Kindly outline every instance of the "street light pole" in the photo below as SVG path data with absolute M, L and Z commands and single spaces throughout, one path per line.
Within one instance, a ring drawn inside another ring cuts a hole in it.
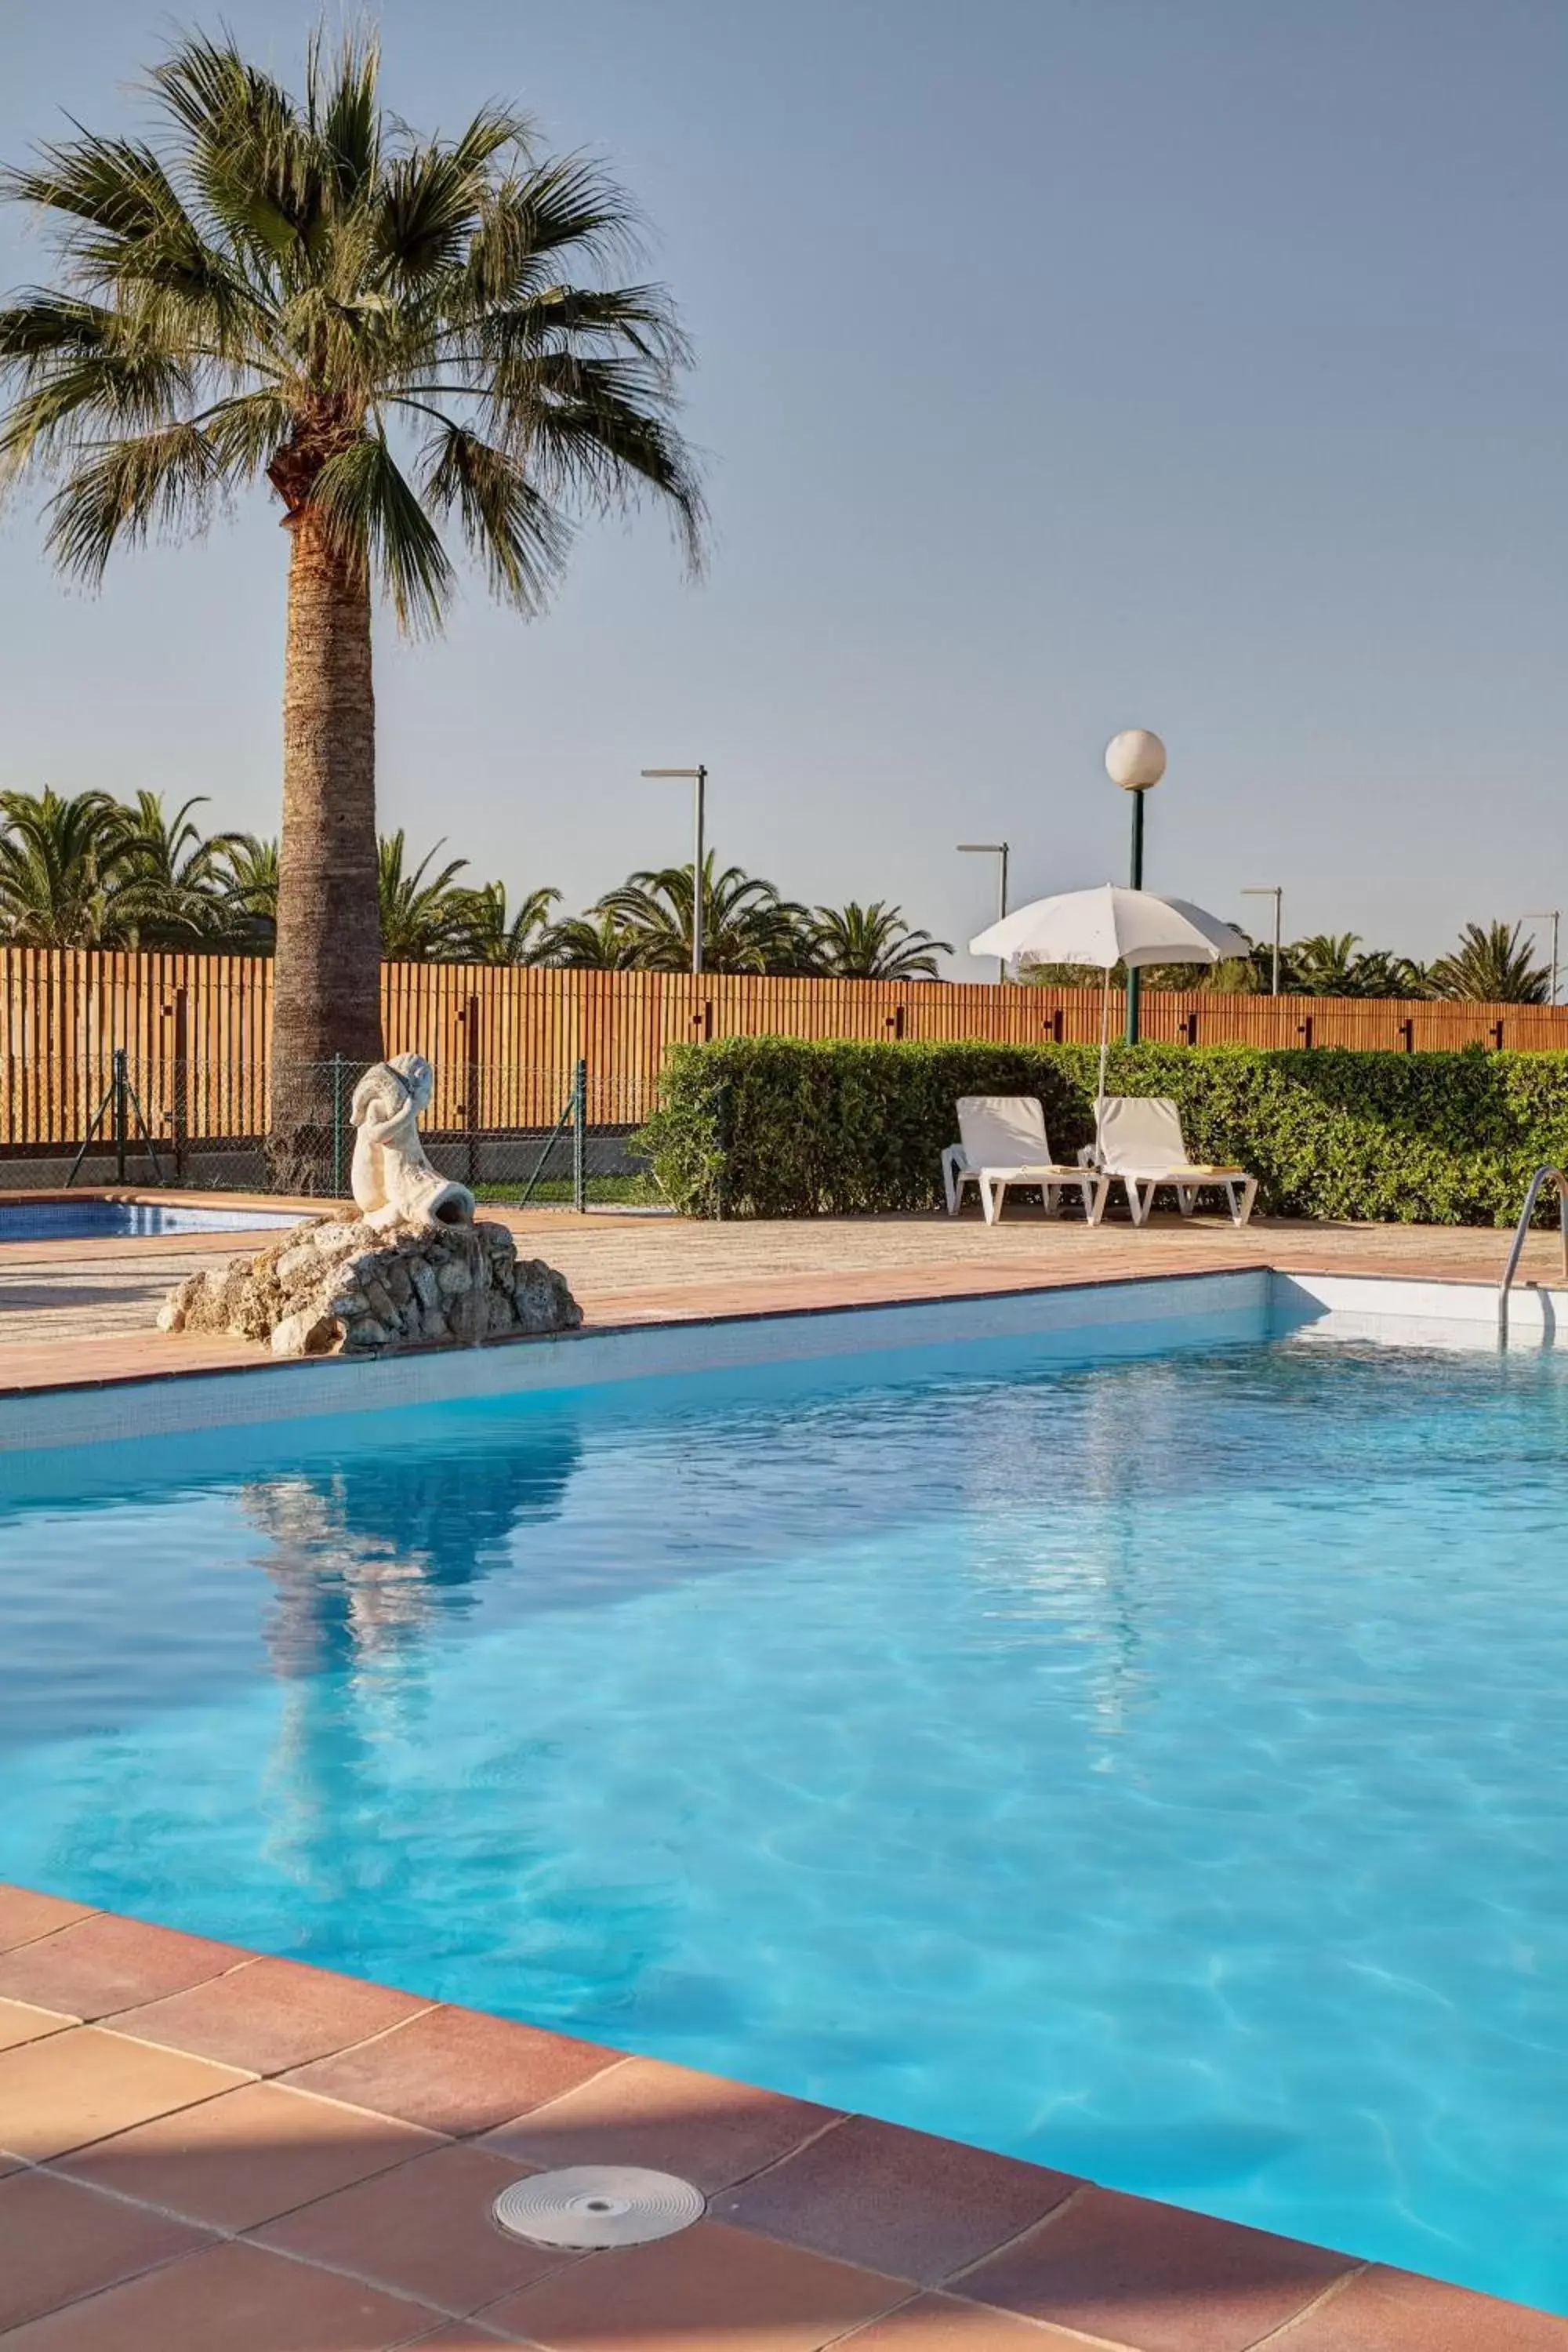
M 703 969 L 703 919 L 705 793 L 708 772 L 705 765 L 683 768 L 646 768 L 639 772 L 644 779 L 673 779 L 691 782 L 694 788 L 694 843 L 692 920 L 691 924 L 692 973 L 699 976 Z
M 994 855 L 999 858 L 998 877 L 997 921 L 1003 920 L 1007 911 L 1008 878 L 1010 845 L 1005 841 L 1000 843 L 962 844 L 956 845 L 960 854 Z M 998 983 L 1005 983 L 1006 976 L 1006 959 L 1002 957 L 999 961 Z
M 1558 1000 L 1558 979 L 1560 965 L 1559 947 L 1560 943 L 1561 909 L 1536 911 L 1523 918 L 1530 921 L 1549 921 L 1551 925 L 1551 974 L 1549 1002 L 1554 1006 Z
M 1271 993 L 1277 997 L 1280 992 L 1280 971 L 1282 909 L 1282 886 L 1257 886 L 1241 890 L 1239 896 L 1265 896 L 1273 899 L 1272 970 Z
M 1166 749 L 1159 737 L 1147 730 L 1134 729 L 1120 732 L 1106 748 L 1105 765 L 1111 781 L 1132 796 L 1131 887 L 1136 891 L 1143 887 L 1144 838 L 1144 797 L 1163 779 L 1166 765 Z M 1137 967 L 1129 965 L 1126 993 L 1126 1043 L 1137 1044 L 1140 1034 L 1140 974 Z

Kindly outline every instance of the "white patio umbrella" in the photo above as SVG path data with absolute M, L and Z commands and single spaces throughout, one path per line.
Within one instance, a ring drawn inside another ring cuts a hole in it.
M 969 942 L 971 953 L 1011 961 L 1092 965 L 1104 970 L 1097 1103 L 1096 1151 L 1100 1150 L 1107 1067 L 1111 970 L 1120 962 L 1130 967 L 1166 963 L 1210 964 L 1248 955 L 1251 946 L 1245 935 L 1192 903 L 1109 885 L 1032 901 L 984 930 Z

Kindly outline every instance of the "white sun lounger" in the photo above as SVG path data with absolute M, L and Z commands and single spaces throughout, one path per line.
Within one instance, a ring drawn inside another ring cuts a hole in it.
M 1256 1198 L 1258 1180 L 1238 1167 L 1193 1162 L 1186 1150 L 1176 1105 L 1170 1097 L 1106 1097 L 1102 1108 L 1099 1158 L 1103 1172 L 1123 1183 L 1133 1224 L 1146 1223 L 1157 1189 L 1166 1185 L 1174 1190 L 1183 1216 L 1193 1214 L 1197 1192 L 1210 1185 L 1225 1192 L 1232 1221 L 1239 1227 L 1247 1223 Z
M 942 1160 L 948 1214 L 956 1214 L 963 1184 L 975 1183 L 986 1223 L 994 1223 L 1009 1185 L 1024 1184 L 1040 1187 L 1048 1214 L 1058 1213 L 1062 1190 L 1077 1190 L 1089 1224 L 1099 1224 L 1110 1190 L 1110 1177 L 1094 1170 L 1054 1163 L 1047 1139 L 1042 1108 L 1037 1097 L 982 1097 L 959 1098 L 957 1108 L 961 1141 L 943 1150 Z

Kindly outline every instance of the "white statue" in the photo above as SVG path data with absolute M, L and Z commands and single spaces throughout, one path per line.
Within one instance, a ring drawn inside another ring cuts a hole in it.
M 398 1224 L 472 1224 L 475 1209 L 474 1195 L 464 1186 L 441 1177 L 429 1162 L 417 1130 L 417 1118 L 429 1103 L 435 1076 L 430 1064 L 420 1055 L 407 1053 L 374 1066 L 358 1083 L 353 1098 L 352 1117 L 356 1131 L 351 1190 L 366 1222 L 382 1228 Z

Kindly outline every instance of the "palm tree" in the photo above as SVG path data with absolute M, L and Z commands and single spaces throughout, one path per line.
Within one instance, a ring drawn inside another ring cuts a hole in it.
M 572 509 L 624 509 L 649 494 L 670 511 L 691 564 L 700 561 L 702 509 L 692 463 L 671 421 L 686 343 L 660 289 L 605 283 L 606 271 L 635 242 L 637 217 L 626 195 L 589 162 L 539 156 L 527 119 L 492 104 L 454 139 L 421 139 L 381 110 L 375 43 L 349 37 L 333 58 L 312 38 L 300 98 L 246 60 L 230 39 L 184 38 L 150 75 L 162 142 L 85 134 L 43 148 L 34 165 L 5 173 L 0 191 L 40 212 L 56 245 L 58 285 L 22 290 L 0 313 L 0 363 L 16 394 L 0 430 L 0 466 L 47 469 L 61 480 L 47 507 L 49 549 L 67 572 L 96 583 L 117 543 L 199 529 L 233 489 L 266 479 L 283 505 L 289 551 L 274 1054 L 280 1065 L 380 1053 L 371 596 L 379 586 L 407 632 L 439 626 L 456 578 L 441 527 L 453 524 L 499 596 L 526 616 L 542 611 L 568 551 Z
M 126 814 L 110 794 L 90 790 L 68 798 L 47 788 L 37 795 L 12 790 L 0 794 L 0 931 L 10 943 L 53 948 L 88 948 L 115 945 L 125 940 L 130 928 L 126 902 L 132 881 L 124 853 Z
M 1542 1003 L 1548 998 L 1549 968 L 1532 962 L 1533 943 L 1522 939 L 1523 925 L 1495 921 L 1485 927 L 1472 922 L 1464 926 L 1456 952 L 1437 960 L 1430 970 L 1431 991 L 1437 997 L 1505 1003 Z
M 716 875 L 712 852 L 703 861 L 702 934 L 704 967 L 719 973 L 809 969 L 811 918 L 805 908 L 781 898 L 773 884 L 733 866 Z M 629 939 L 631 964 L 646 970 L 690 971 L 692 952 L 693 866 L 636 872 L 598 903 L 593 912 L 610 916 Z
M 510 909 L 505 882 L 493 881 L 477 889 L 459 893 L 458 949 L 462 960 L 501 965 L 527 965 L 545 961 L 543 949 L 550 934 L 549 913 L 562 894 L 547 886 L 526 894 L 515 910 Z
M 275 940 L 279 863 L 278 840 L 237 834 L 225 836 L 224 882 L 228 908 L 227 923 L 245 944 L 269 953 Z
M 596 923 L 586 915 L 571 918 L 551 926 L 541 940 L 537 961 L 561 967 L 616 970 L 632 968 L 637 960 L 636 943 L 614 913 L 601 912 Z
M 426 880 L 427 872 L 442 844 L 438 841 L 413 871 L 405 871 L 405 835 L 402 828 L 378 843 L 379 933 L 386 961 L 452 961 L 460 951 L 469 893 L 453 889 L 454 878 L 468 866 L 465 858 L 453 859 Z
M 1355 982 L 1359 961 L 1360 934 L 1313 935 L 1289 944 L 1283 951 L 1281 982 L 1287 993 L 1345 996 L 1360 993 Z
M 954 952 L 950 943 L 935 940 L 925 930 L 912 929 L 902 918 L 901 908 L 876 900 L 866 907 L 851 900 L 841 908 L 817 907 L 813 932 L 816 969 L 827 976 L 879 980 L 938 978 L 937 955 Z
M 133 809 L 124 811 L 120 835 L 126 885 L 121 904 L 133 947 L 184 946 L 221 932 L 230 906 L 226 858 L 233 837 L 223 834 L 205 837 L 191 818 L 191 810 L 205 804 L 205 796 L 193 797 L 167 817 L 161 794 L 142 789 Z
M 1428 972 L 1418 961 L 1386 950 L 1369 950 L 1358 958 L 1355 965 L 1356 994 L 1366 998 L 1378 997 L 1409 999 L 1426 998 L 1432 993 Z

